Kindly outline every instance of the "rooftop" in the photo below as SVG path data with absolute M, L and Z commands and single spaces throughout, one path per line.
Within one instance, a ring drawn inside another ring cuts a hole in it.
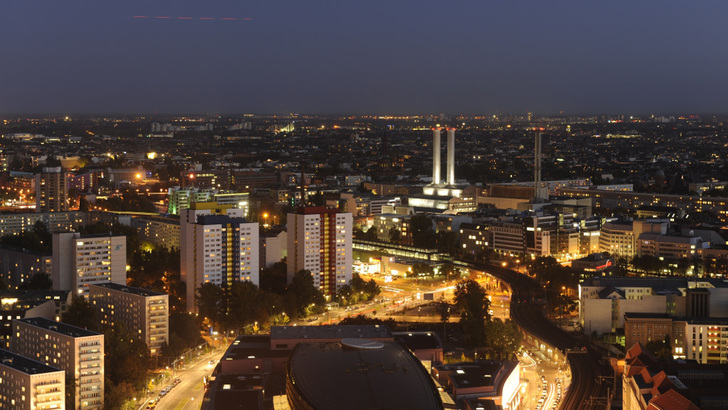
M 392 334 L 388 326 L 384 325 L 336 325 L 334 326 L 277 326 L 271 327 L 271 339 L 275 340 L 290 339 L 303 339 L 320 340 L 324 339 L 333 341 L 348 338 L 393 338 Z
M 109 282 L 106 283 L 90 284 L 89 287 L 97 287 L 109 289 L 121 292 L 124 292 L 137 295 L 146 297 L 153 296 L 162 296 L 167 294 L 145 289 L 127 286 Z
M 340 343 L 301 343 L 293 350 L 289 364 L 289 377 L 294 383 L 288 382 L 315 409 L 371 409 L 375 408 L 442 409 L 443 405 L 433 381 L 419 361 L 399 343 L 386 342 L 378 349 L 358 349 L 346 347 Z
M 658 289 L 674 290 L 697 287 L 698 288 L 728 288 L 728 280 L 716 278 L 702 278 L 695 280 L 682 277 L 593 277 L 584 280 L 581 286 L 605 287 L 610 286 L 617 288 L 633 287 L 631 288 L 640 287 Z
M 66 336 L 77 337 L 102 336 L 102 334 L 77 327 L 43 318 L 39 317 L 31 318 L 18 319 L 17 321 L 66 335 Z
M 45 373 L 62 372 L 62 370 L 58 369 L 13 353 L 6 350 L 0 349 L 0 364 L 7 366 L 24 373 L 32 375 Z

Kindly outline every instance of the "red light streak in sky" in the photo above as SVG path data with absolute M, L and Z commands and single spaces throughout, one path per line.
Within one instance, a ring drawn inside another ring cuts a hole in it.
M 175 20 L 198 20 L 209 21 L 213 20 L 226 21 L 250 21 L 253 19 L 248 17 L 244 18 L 228 17 L 200 17 L 180 16 L 176 17 L 170 16 L 152 16 L 140 15 L 136 15 L 132 17 L 135 19 L 152 19 Z

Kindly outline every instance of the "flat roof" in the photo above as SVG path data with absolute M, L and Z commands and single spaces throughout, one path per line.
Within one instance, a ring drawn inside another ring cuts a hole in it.
M 680 277 L 602 277 L 597 276 L 585 279 L 581 286 L 588 286 L 603 287 L 612 286 L 616 288 L 631 287 L 648 287 L 656 289 L 665 289 L 674 290 L 697 287 L 700 288 L 724 288 L 728 287 L 728 280 L 719 278 L 699 278 L 699 279 Z M 696 287 L 696 283 L 702 284 Z M 704 286 L 707 284 L 711 286 Z
M 77 337 L 98 336 L 102 334 L 74 326 L 40 317 L 31 318 L 15 319 L 19 322 L 25 323 L 51 331 L 52 331 L 73 337 Z
M 507 376 L 516 366 L 516 362 L 506 361 L 501 362 L 493 361 L 479 361 L 477 362 L 471 362 L 442 365 L 437 366 L 438 369 L 447 370 L 453 372 L 449 376 L 454 385 L 458 388 L 474 387 L 493 386 L 496 392 L 499 386 Z
M 167 294 L 163 293 L 140 288 L 132 287 L 109 282 L 106 283 L 90 284 L 89 283 L 89 287 L 99 287 L 137 295 L 146 297 L 153 296 L 162 296 Z
M 633 312 L 625 312 L 624 314 L 625 318 L 642 319 L 672 319 L 672 317 L 665 313 L 653 313 Z
M 16 354 L 0 348 L 0 364 L 10 367 L 14 369 L 30 375 L 46 373 L 59 372 L 63 371 L 63 370 L 55 368 L 22 356 Z
M 395 342 L 383 342 L 381 349 L 353 349 L 336 342 L 327 343 L 300 343 L 293 351 L 290 358 L 288 377 L 293 383 L 289 382 L 295 389 L 314 409 L 443 409 L 443 404 L 433 381 L 420 362 L 400 344 Z
M 301 339 L 308 339 L 315 340 L 328 339 L 333 341 L 348 338 L 371 338 L 375 339 L 384 338 L 393 338 L 392 334 L 388 326 L 384 325 L 329 325 L 325 326 L 275 326 L 271 327 L 271 340 Z
M 392 335 L 394 336 L 395 340 L 405 344 L 406 347 L 413 351 L 423 349 L 442 349 L 442 345 L 441 341 L 436 333 L 427 331 L 429 332 L 393 332 Z

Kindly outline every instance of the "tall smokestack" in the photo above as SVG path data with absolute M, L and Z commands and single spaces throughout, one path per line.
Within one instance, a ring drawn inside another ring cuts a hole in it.
M 447 131 L 447 185 L 455 185 L 455 128 L 448 128 Z
M 440 143 L 441 132 L 439 128 L 433 128 L 433 172 L 432 183 L 435 185 L 439 185 L 441 182 L 441 141 Z
M 534 201 L 538 201 L 542 199 L 540 194 L 541 188 L 541 138 L 542 134 L 540 130 L 537 130 L 535 136 L 535 144 L 534 167 Z

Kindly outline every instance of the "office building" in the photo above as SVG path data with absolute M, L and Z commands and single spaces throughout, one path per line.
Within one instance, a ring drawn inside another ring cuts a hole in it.
M 299 207 L 296 213 L 287 214 L 288 253 L 287 257 L 288 283 L 291 282 L 296 272 L 303 270 L 311 272 L 315 286 L 327 297 L 335 295 L 337 291 L 351 280 L 352 274 L 352 213 L 340 213 L 335 210 L 322 207 Z
M 61 167 L 45 167 L 42 172 L 36 175 L 36 212 L 64 212 L 69 210 L 67 192 L 66 174 Z
M 103 407 L 104 399 L 104 335 L 44 318 L 27 318 L 13 321 L 13 328 L 11 342 L 11 350 L 21 355 L 65 371 L 67 375 L 75 380 L 76 387 L 75 408 L 83 410 L 88 409 L 99 409 Z
M 194 301 L 196 289 L 204 283 L 211 283 L 224 287 L 229 285 L 234 281 L 250 281 L 256 285 L 259 285 L 259 223 L 249 223 L 243 216 L 243 210 L 233 208 L 229 205 L 222 205 L 215 203 L 195 203 L 182 213 L 180 220 L 180 233 L 181 275 L 187 286 L 188 311 L 195 312 L 196 308 Z
M 5 350 L 0 349 L 0 408 L 6 409 L 31 410 L 62 409 L 65 404 L 65 371 L 58 369 Z
M 169 295 L 148 290 L 111 283 L 89 285 L 89 301 L 95 309 L 102 326 L 114 327 L 121 324 L 129 331 L 146 343 L 152 355 L 160 354 L 162 345 L 169 342 Z
M 76 232 L 70 233 L 58 233 L 53 235 L 52 281 L 54 290 L 71 290 L 80 295 L 88 296 L 88 285 L 112 282 L 122 285 L 126 284 L 126 236 L 98 235 L 82 235 Z

